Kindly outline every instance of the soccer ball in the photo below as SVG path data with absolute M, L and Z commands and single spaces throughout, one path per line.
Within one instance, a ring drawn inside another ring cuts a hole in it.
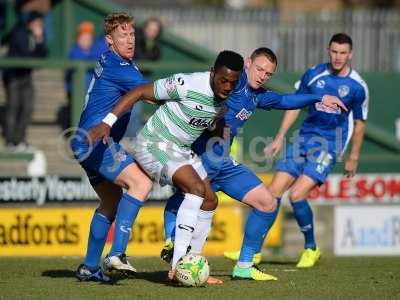
M 203 256 L 191 253 L 189 253 L 180 258 L 177 264 L 176 269 L 176 277 L 179 282 L 185 286 L 201 286 L 205 284 L 209 276 L 210 271 L 209 266 L 207 259 Z

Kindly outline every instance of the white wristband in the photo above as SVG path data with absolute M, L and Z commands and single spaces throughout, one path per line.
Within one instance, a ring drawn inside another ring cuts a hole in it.
M 102 122 L 110 126 L 111 128 L 113 125 L 117 120 L 118 119 L 117 116 L 112 113 L 108 113 L 105 118 L 103 118 Z

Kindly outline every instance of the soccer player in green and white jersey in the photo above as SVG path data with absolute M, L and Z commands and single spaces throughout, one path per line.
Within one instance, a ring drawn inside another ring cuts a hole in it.
M 158 80 L 151 84 L 144 85 L 127 92 L 100 124 L 90 130 L 88 136 L 89 143 L 93 143 L 100 138 L 107 142 L 112 126 L 119 117 L 141 99 L 154 103 L 162 104 L 147 122 L 143 129 L 139 132 L 137 140 L 134 145 L 134 155 L 138 163 L 152 180 L 157 181 L 162 185 L 171 184 L 182 190 L 186 194 L 178 212 L 176 222 L 175 249 L 172 261 L 172 271 L 175 269 L 177 262 L 186 252 L 192 238 L 196 233 L 196 226 L 200 212 L 214 210 L 217 204 L 215 196 L 211 189 L 206 173 L 200 159 L 191 151 L 190 146 L 200 135 L 207 128 L 213 125 L 218 116 L 223 114 L 223 104 L 237 83 L 243 66 L 243 58 L 237 53 L 230 51 L 222 51 L 218 56 L 211 71 L 188 74 L 176 74 L 168 78 Z M 119 207 L 116 216 L 116 224 L 124 224 L 115 228 L 113 244 L 110 254 L 105 260 L 105 265 L 112 269 L 125 269 L 124 263 L 119 259 L 125 252 L 131 229 L 138 210 L 138 205 Z M 170 272 L 170 280 L 174 276 L 174 272 Z

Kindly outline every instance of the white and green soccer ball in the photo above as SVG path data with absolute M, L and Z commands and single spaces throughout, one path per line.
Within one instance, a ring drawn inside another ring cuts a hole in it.
M 176 269 L 176 277 L 179 282 L 185 286 L 196 286 L 194 287 L 205 285 L 209 276 L 210 268 L 207 259 L 203 256 L 197 254 L 189 253 L 180 258 L 177 264 Z

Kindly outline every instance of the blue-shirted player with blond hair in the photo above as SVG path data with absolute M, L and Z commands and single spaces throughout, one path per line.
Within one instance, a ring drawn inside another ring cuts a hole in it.
M 105 37 L 109 47 L 109 51 L 103 53 L 96 66 L 93 78 L 90 84 L 78 127 L 71 141 L 71 146 L 75 157 L 86 172 L 90 182 L 100 199 L 100 205 L 96 210 L 91 222 L 86 255 L 84 261 L 78 268 L 76 272 L 77 278 L 82 281 L 96 281 L 107 282 L 111 279 L 100 271 L 99 265 L 102 253 L 110 227 L 114 220 L 118 208 L 118 213 L 125 213 L 127 207 L 134 207 L 129 211 L 136 215 L 151 189 L 153 183 L 144 172 L 140 169 L 131 155 L 123 149 L 118 143 L 124 135 L 130 116 L 130 112 L 126 113 L 117 120 L 111 131 L 112 142 L 105 144 L 100 141 L 91 146 L 87 142 L 87 131 L 92 127 L 102 121 L 114 122 L 113 116 L 108 113 L 124 93 L 131 89 L 147 82 L 133 62 L 135 35 L 133 18 L 125 13 L 114 13 L 107 16 L 104 23 Z M 135 271 L 126 259 L 125 255 L 121 254 L 118 258 L 118 266 L 122 269 L 128 271 Z M 116 230 L 121 227 L 117 221 Z M 122 192 L 122 188 L 126 188 L 126 192 Z

